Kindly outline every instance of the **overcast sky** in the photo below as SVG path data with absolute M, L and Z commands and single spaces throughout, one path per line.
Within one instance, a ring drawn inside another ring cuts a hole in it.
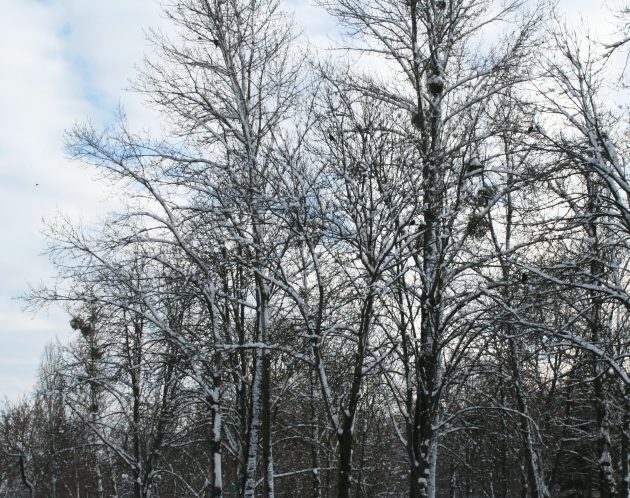
M 109 0 L 103 3 L 92 0 L 0 0 L 0 396 L 13 400 L 32 389 L 40 359 L 46 344 L 57 338 L 67 340 L 71 333 L 67 318 L 59 309 L 35 314 L 23 310 L 24 306 L 18 297 L 28 291 L 28 284 L 49 283 L 53 270 L 44 255 L 43 220 L 53 220 L 58 212 L 90 224 L 112 207 L 111 194 L 93 179 L 93 172 L 66 158 L 62 148 L 64 131 L 88 117 L 97 125 L 107 124 L 119 103 L 125 108 L 130 122 L 137 128 L 149 126 L 157 117 L 145 109 L 137 96 L 124 91 L 149 48 L 144 33 L 147 27 L 164 25 L 158 0 Z M 335 24 L 318 9 L 301 0 L 284 0 L 287 8 L 296 11 L 296 20 L 316 43 L 325 43 L 326 35 L 334 36 Z M 562 0 L 559 7 L 576 23 L 580 16 L 599 27 L 605 18 L 604 2 L 581 0 Z

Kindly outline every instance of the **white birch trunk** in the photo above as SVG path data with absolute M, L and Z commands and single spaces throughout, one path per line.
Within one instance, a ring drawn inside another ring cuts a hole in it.
M 257 458 L 258 454 L 258 446 L 261 423 L 261 383 L 263 359 L 263 349 L 259 348 L 256 351 L 256 362 L 252 390 L 252 400 L 251 404 L 252 408 L 251 422 L 248 443 L 248 450 L 245 473 L 245 485 L 243 497 L 247 498 L 253 498 L 255 495 Z

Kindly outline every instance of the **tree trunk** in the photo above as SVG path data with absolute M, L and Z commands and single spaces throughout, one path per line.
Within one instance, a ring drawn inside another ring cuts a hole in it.
M 429 498 L 435 498 L 436 492 L 437 465 L 438 447 L 436 437 L 432 438 L 429 453 L 430 468 L 428 487 L 428 494 Z
M 344 422 L 342 432 L 338 437 L 339 447 L 339 459 L 338 482 L 338 490 L 337 494 L 338 498 L 350 498 L 351 488 L 352 464 L 352 457 L 353 437 L 351 424 L 347 424 L 348 417 L 344 417 Z
M 319 420 L 315 400 L 316 391 L 315 388 L 315 382 L 312 371 L 310 373 L 310 396 L 309 400 L 311 413 L 311 423 L 312 427 L 311 434 L 312 441 L 311 446 L 312 484 L 312 498 L 321 498 L 321 475 L 319 455 L 319 432 L 318 428 Z
M 249 434 L 247 446 L 247 458 L 245 468 L 245 484 L 243 496 L 247 498 L 253 498 L 255 495 L 256 475 L 259 435 L 261 424 L 261 394 L 263 355 L 263 348 L 257 348 L 256 351 L 254 369 L 254 378 L 252 384 L 251 404 L 250 415 Z
M 620 492 L 620 498 L 630 498 L 630 398 L 627 386 L 623 386 L 624 395 L 622 435 L 621 448 L 621 458 L 622 488 Z
M 270 372 L 270 359 L 268 354 L 263 355 L 262 381 L 261 386 L 261 426 L 262 448 L 263 463 L 265 475 L 263 496 L 266 498 L 273 498 L 275 493 L 273 455 L 272 426 Z
M 211 418 L 212 426 L 212 433 L 211 448 L 213 464 L 212 471 L 212 498 L 221 498 L 223 485 L 222 480 L 222 419 L 220 399 L 221 378 L 219 373 L 216 370 L 213 375 L 213 390 L 210 401 Z
M 599 482 L 600 498 L 615 498 L 617 494 L 611 458 L 610 445 L 609 419 L 605 388 L 602 379 L 604 370 L 599 359 L 593 359 L 593 371 L 594 377 L 593 384 L 597 431 Z M 587 173 L 586 179 L 588 195 L 588 208 L 589 220 L 586 226 L 586 232 L 589 239 L 590 276 L 593 286 L 598 287 L 606 272 L 603 262 L 607 257 L 602 246 L 600 228 L 596 221 L 602 212 L 602 207 L 599 203 L 600 188 L 594 180 L 591 173 Z M 602 311 L 603 302 L 595 290 L 589 290 L 589 296 L 591 307 L 589 321 L 591 340 L 594 344 L 606 350 L 606 327 L 603 320 Z
M 616 498 L 617 494 L 611 458 L 611 446 L 609 424 L 608 408 L 601 379 L 601 366 L 598 361 L 595 369 L 597 373 L 594 380 L 594 384 L 598 438 L 598 449 L 599 457 L 598 459 L 600 498 Z
M 25 464 L 25 459 L 24 455 L 19 455 L 19 465 L 21 478 L 24 485 L 28 490 L 31 497 L 35 497 L 35 491 L 33 483 L 29 481 L 26 475 Z
M 244 497 L 251 498 L 255 496 L 257 462 L 259 438 L 263 422 L 263 395 L 262 390 L 265 383 L 266 358 L 266 350 L 262 347 L 256 347 L 254 374 L 252 385 L 250 426 L 246 467 L 246 477 L 244 493 Z M 266 285 L 261 276 L 256 274 L 257 325 L 257 340 L 263 343 L 267 341 L 267 327 L 268 323 L 267 310 L 268 295 Z M 268 468 L 264 472 L 268 474 Z

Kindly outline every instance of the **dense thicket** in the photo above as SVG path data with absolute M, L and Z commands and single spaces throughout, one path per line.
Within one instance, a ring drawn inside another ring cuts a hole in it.
M 0 416 L 0 495 L 16 497 L 336 496 L 485 497 L 630 497 L 630 305 L 629 284 L 630 186 L 625 107 L 622 73 L 614 70 L 627 42 L 623 32 L 605 45 L 574 35 L 553 19 L 551 6 L 516 1 L 464 0 L 329 0 L 321 3 L 347 31 L 339 57 L 327 61 L 308 53 L 275 0 L 178 0 L 166 13 L 175 26 L 172 37 L 154 33 L 156 51 L 139 77 L 136 89 L 163 114 L 168 127 L 162 139 L 133 133 L 124 118 L 108 131 L 81 125 L 68 133 L 68 153 L 95 167 L 120 190 L 125 206 L 102 225 L 86 229 L 60 219 L 49 228 L 50 256 L 59 273 L 55 286 L 32 293 L 31 304 L 62 303 L 77 338 L 46 353 L 36 393 L 21 403 L 7 404 Z

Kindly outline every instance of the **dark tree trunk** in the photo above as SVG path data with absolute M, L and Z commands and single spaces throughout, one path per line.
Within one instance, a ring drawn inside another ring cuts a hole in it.
M 262 452 L 264 471 L 263 496 L 266 498 L 271 498 L 275 495 L 273 455 L 271 397 L 270 360 L 269 355 L 265 354 L 263 357 L 261 391 L 261 426 Z
M 310 373 L 310 397 L 309 399 L 311 415 L 311 422 L 312 426 L 311 435 L 312 439 L 311 448 L 312 482 L 312 498 L 321 498 L 321 476 L 318 441 L 319 441 L 319 431 L 318 427 L 319 419 L 315 399 L 316 392 L 315 387 L 315 382 L 312 371 Z
M 630 498 L 630 399 L 628 391 L 628 387 L 624 386 L 623 424 L 622 427 L 621 458 L 622 487 L 620 493 L 620 498 Z
M 346 418 L 344 417 L 343 431 L 341 435 L 338 436 L 339 448 L 339 459 L 338 482 L 338 498 L 350 498 L 352 473 L 352 457 L 353 437 L 351 424 L 346 423 Z

